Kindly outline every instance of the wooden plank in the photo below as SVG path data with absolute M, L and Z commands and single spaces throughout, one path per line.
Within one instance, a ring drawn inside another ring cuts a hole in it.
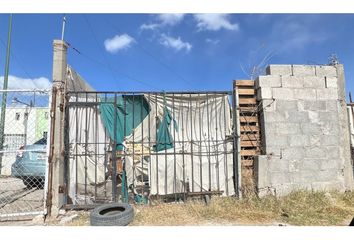
M 251 126 L 247 125 L 249 126 L 240 126 L 240 131 L 243 132 L 255 132 L 259 131 L 259 126 Z
M 256 98 L 239 98 L 239 104 L 256 104 Z
M 257 141 L 241 141 L 241 147 L 255 147 L 259 146 L 259 142 Z
M 241 156 L 254 156 L 258 155 L 258 151 L 256 150 L 241 150 Z
M 242 116 L 241 114 L 240 118 L 240 122 L 243 123 L 254 123 L 258 122 L 258 117 L 254 116 Z
M 239 89 L 238 90 L 239 95 L 253 95 L 255 94 L 255 90 L 253 89 L 246 88 L 242 89 L 241 88 Z
M 257 107 L 255 106 L 251 107 L 253 106 L 241 106 L 237 108 L 239 109 L 241 113 L 247 112 L 251 112 L 252 113 L 257 111 Z
M 241 134 L 240 139 L 241 137 L 241 141 L 256 141 L 260 139 L 260 138 L 259 134 L 255 133 L 243 133 L 245 134 Z
M 241 166 L 246 167 L 252 167 L 254 163 L 254 161 L 252 160 L 242 160 L 241 162 Z
M 236 86 L 254 86 L 254 81 L 252 80 L 236 80 Z

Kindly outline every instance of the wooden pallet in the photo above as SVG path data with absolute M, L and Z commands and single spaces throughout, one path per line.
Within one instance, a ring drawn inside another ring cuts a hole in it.
M 236 80 L 236 86 L 238 90 L 238 95 L 239 103 L 238 101 L 239 111 L 240 126 L 241 140 L 240 138 L 241 146 L 241 156 L 242 164 L 247 167 L 253 167 L 253 162 L 254 156 L 259 155 L 261 146 L 259 121 L 258 108 L 256 97 L 255 82 L 252 80 Z

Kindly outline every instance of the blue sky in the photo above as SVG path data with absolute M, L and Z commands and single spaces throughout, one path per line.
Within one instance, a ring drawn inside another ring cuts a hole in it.
M 68 14 L 65 36 L 65 40 L 82 54 L 71 48 L 68 53 L 68 61 L 96 90 L 131 90 L 231 90 L 233 79 L 248 79 L 251 66 L 261 63 L 264 57 L 270 56 L 266 63 L 273 64 L 326 64 L 330 55 L 335 52 L 345 67 L 347 90 L 354 92 L 354 85 L 351 80 L 354 76 L 354 31 L 353 27 L 354 15 L 316 14 L 312 15 L 298 14 L 233 14 L 199 15 L 194 14 L 176 15 L 141 14 Z M 52 65 L 52 41 L 61 37 L 61 14 L 14 14 L 13 19 L 12 51 L 10 71 L 12 85 L 30 86 L 46 86 L 46 79 L 51 79 Z M 0 77 L 4 74 L 8 15 L 0 13 Z

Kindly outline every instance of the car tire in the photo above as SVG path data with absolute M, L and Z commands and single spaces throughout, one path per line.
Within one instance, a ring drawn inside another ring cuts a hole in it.
M 134 212 L 132 206 L 126 203 L 111 203 L 109 204 L 105 204 L 100 206 L 93 209 L 90 215 L 90 222 L 91 226 L 126 226 L 132 221 L 134 216 Z

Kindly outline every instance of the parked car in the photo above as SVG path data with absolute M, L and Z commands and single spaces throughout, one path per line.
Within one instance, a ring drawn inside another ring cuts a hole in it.
M 23 182 L 27 188 L 44 188 L 46 165 L 46 151 L 47 139 L 43 138 L 30 145 L 21 146 L 16 155 L 16 161 L 12 164 L 11 169 L 11 176 L 22 179 Z

